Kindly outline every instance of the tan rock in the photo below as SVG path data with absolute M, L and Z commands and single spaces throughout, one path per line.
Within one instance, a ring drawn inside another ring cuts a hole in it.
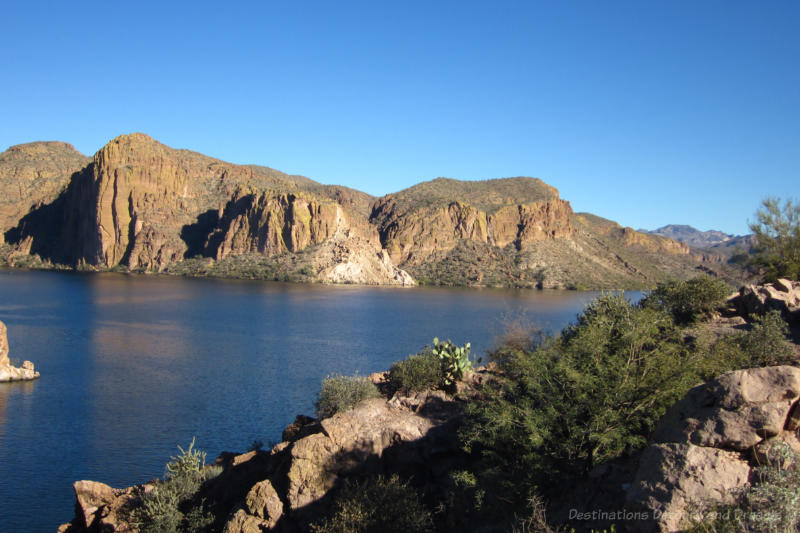
M 90 481 L 76 481 L 73 486 L 76 495 L 77 503 L 81 510 L 83 515 L 86 527 L 91 527 L 95 519 L 95 514 L 101 507 L 110 505 L 116 499 L 116 495 L 113 489 L 109 486 L 100 482 Z
M 263 533 L 270 530 L 269 522 L 254 516 L 250 515 L 243 509 L 238 509 L 228 521 L 223 529 L 223 533 Z
M 785 366 L 729 372 L 710 382 L 696 387 L 670 409 L 651 437 L 656 442 L 689 442 L 695 445 L 747 450 L 765 438 L 779 434 L 783 429 L 790 410 L 800 395 L 800 369 Z
M 785 429 L 796 425 L 793 415 L 800 395 L 800 369 L 783 366 L 742 370 L 726 373 L 707 383 L 694 388 L 667 412 L 652 435 L 652 442 L 642 455 L 637 473 L 626 498 L 629 507 L 649 514 L 649 518 L 628 528 L 634 531 L 677 531 L 687 518 L 687 510 L 712 502 L 721 503 L 730 502 L 733 494 L 747 483 L 751 467 L 750 458 L 762 456 L 774 442 L 782 441 L 799 450 L 800 444 L 793 432 Z
M 0 320 L 0 366 L 10 365 L 9 354 L 9 349 L 7 335 L 7 329 L 4 323 Z
M 745 485 L 748 481 L 750 466 L 739 453 L 683 443 L 659 443 L 648 447 L 641 459 L 639 469 L 628 493 L 627 500 L 631 509 L 642 510 L 649 514 L 648 520 L 643 520 L 630 529 L 637 531 L 678 531 L 687 520 L 692 503 L 701 503 L 711 500 L 719 502 L 731 502 L 735 490 Z
M 6 326 L 0 320 L 0 382 L 33 380 L 39 378 L 39 373 L 35 371 L 34 364 L 30 361 L 24 361 L 20 367 L 12 366 L 8 357 L 9 353 Z
M 379 398 L 363 402 L 354 408 L 321 421 L 323 432 L 307 436 L 294 443 L 291 450 L 291 465 L 288 472 L 288 492 L 286 498 L 292 510 L 297 510 L 321 499 L 341 475 L 346 475 L 354 470 L 368 467 L 370 458 L 380 459 L 386 449 L 394 445 L 419 441 L 436 423 L 431 417 L 427 417 L 398 405 L 394 406 Z
M 245 502 L 248 513 L 265 521 L 269 524 L 268 527 L 274 527 L 277 523 L 283 513 L 283 504 L 272 484 L 268 479 L 255 484 L 247 494 Z

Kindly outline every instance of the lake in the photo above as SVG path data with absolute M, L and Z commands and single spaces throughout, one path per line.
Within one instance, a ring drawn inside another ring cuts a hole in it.
M 279 441 L 282 430 L 299 413 L 313 414 L 313 404 L 321 379 L 331 373 L 366 375 L 420 350 L 436 336 L 462 344 L 470 340 L 475 356 L 483 355 L 508 322 L 521 319 L 552 332 L 569 323 L 597 293 L 585 292 L 419 288 L 405 289 L 208 280 L 114 274 L 0 271 L 0 319 L 7 324 L 12 361 L 32 360 L 41 374 L 40 381 L 0 385 L 0 531 L 51 531 L 73 517 L 74 494 L 71 487 L 74 480 L 91 479 L 122 488 L 163 475 L 165 462 L 196 436 L 198 448 L 207 451 L 209 463 L 222 451 L 244 451 L 257 439 L 267 443 Z

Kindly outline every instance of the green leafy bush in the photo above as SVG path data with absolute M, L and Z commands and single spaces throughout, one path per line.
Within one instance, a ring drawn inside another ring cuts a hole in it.
M 406 392 L 422 391 L 440 386 L 444 381 L 444 374 L 439 356 L 431 351 L 427 350 L 415 355 L 411 355 L 406 359 L 393 364 L 389 372 L 389 380 L 397 388 Z
M 518 342 L 498 348 L 491 355 L 504 375 L 498 384 L 484 387 L 482 400 L 467 405 L 467 420 L 461 434 L 466 449 L 479 454 L 481 459 L 476 471 L 499 510 L 509 503 L 512 509 L 524 505 L 535 485 L 552 486 L 551 480 L 582 476 L 596 464 L 613 459 L 643 446 L 649 433 L 665 410 L 698 381 L 697 364 L 669 314 L 662 310 L 630 304 L 624 297 L 607 295 L 591 303 L 575 324 L 565 329 L 558 338 L 543 338 L 533 350 Z
M 421 502 L 417 493 L 412 487 L 400 480 L 398 476 L 394 475 L 388 478 L 378 477 L 359 484 L 352 484 L 344 487 L 334 502 L 334 508 L 330 518 L 311 525 L 311 530 L 317 533 L 370 533 L 374 532 L 389 533 L 423 533 L 433 531 L 431 515 Z
M 676 322 L 683 324 L 693 323 L 701 316 L 710 314 L 722 305 L 731 292 L 730 287 L 723 282 L 707 276 L 700 276 L 689 280 L 673 281 L 658 284 L 657 288 L 646 295 L 642 302 L 643 306 L 663 309 L 671 313 Z
M 330 417 L 337 413 L 345 411 L 353 407 L 363 400 L 379 397 L 379 391 L 369 378 L 358 376 L 344 376 L 336 374 L 327 377 L 323 380 L 316 404 L 317 415 L 320 419 Z
M 749 226 L 755 235 L 756 245 L 756 252 L 751 259 L 751 265 L 759 269 L 766 281 L 773 281 L 778 278 L 800 279 L 800 204 L 794 204 L 788 199 L 782 206 L 778 198 L 768 198 L 763 201 L 762 206 L 756 213 L 757 221 Z
M 463 379 L 464 373 L 472 369 L 472 362 L 469 357 L 470 351 L 470 342 L 466 343 L 464 346 L 460 347 L 451 342 L 450 340 L 439 342 L 438 338 L 434 338 L 432 351 L 439 359 L 441 363 L 444 376 L 444 384 L 450 385 Z

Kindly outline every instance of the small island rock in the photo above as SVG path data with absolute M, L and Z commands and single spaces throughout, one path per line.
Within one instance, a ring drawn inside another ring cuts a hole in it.
M 28 361 L 24 361 L 20 367 L 16 367 L 10 364 L 9 353 L 9 349 L 7 337 L 7 329 L 4 323 L 0 320 L 0 382 L 31 380 L 39 378 L 39 373 L 35 371 L 33 362 Z

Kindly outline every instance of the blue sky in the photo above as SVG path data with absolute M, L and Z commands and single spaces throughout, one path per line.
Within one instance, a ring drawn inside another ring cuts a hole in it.
M 800 162 L 800 3 L 794 1 L 502 2 L 372 2 L 132 2 L 7 2 L 0 23 L 0 148 L 36 140 L 64 140 L 89 155 L 118 134 L 141 131 L 173 147 L 186 148 L 237 163 L 256 163 L 381 195 L 439 176 L 476 179 L 526 175 L 539 177 L 558 188 L 576 211 L 588 211 L 636 228 L 679 223 L 743 234 L 763 196 L 798 197 Z

